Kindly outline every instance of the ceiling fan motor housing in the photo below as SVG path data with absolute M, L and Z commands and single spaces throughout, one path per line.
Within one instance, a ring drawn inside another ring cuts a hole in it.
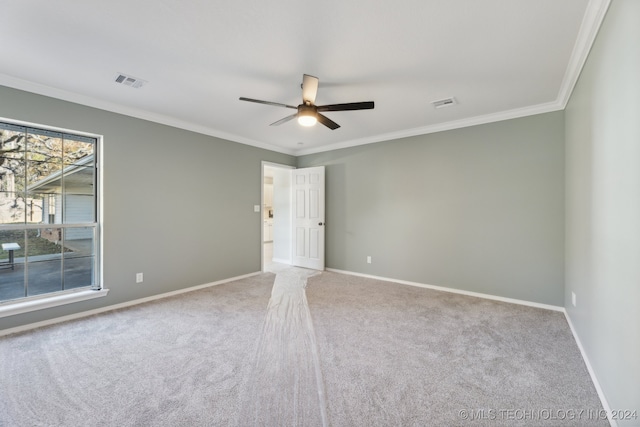
M 299 104 L 301 105 L 298 105 L 298 115 L 303 116 L 315 116 L 315 115 L 317 111 L 317 107 L 314 105 Z

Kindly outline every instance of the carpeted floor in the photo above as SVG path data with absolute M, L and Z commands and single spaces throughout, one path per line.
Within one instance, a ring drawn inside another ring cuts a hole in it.
M 287 299 L 287 304 L 275 304 L 272 293 L 275 275 L 269 273 L 146 304 L 0 338 L 0 426 L 226 426 L 275 423 L 274 417 L 255 415 L 272 407 L 316 408 L 325 414 L 292 417 L 302 425 L 361 426 L 606 426 L 608 421 L 598 418 L 602 407 L 566 321 L 561 313 L 327 272 L 308 278 L 306 293 Z M 273 343 L 301 343 L 279 353 Z M 299 372 L 278 383 L 273 373 Z M 276 307 L 286 307 L 295 317 L 279 316 Z M 281 361 L 280 368 L 265 375 L 271 361 Z M 314 405 L 300 405 L 300 399 L 316 399 Z M 299 327 L 288 327 L 288 318 L 296 318 Z M 293 393 L 286 384 L 298 387 Z
M 290 268 L 278 272 L 273 287 L 257 348 L 250 362 L 253 368 L 245 383 L 238 425 L 246 426 L 327 426 L 326 402 L 318 352 L 313 325 L 306 298 L 305 287 L 309 277 L 320 273 L 313 270 Z
M 314 323 L 327 396 L 330 425 L 439 426 L 472 425 L 571 426 L 609 425 L 599 417 L 602 407 L 563 313 L 327 272 L 308 280 L 307 296 Z

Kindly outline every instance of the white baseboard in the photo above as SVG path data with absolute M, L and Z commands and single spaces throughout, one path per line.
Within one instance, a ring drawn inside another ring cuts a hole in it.
M 595 387 L 604 409 L 606 411 L 607 417 L 611 427 L 618 427 L 617 421 L 611 418 L 611 414 L 612 412 L 607 400 L 601 387 L 587 355 L 574 327 L 569 314 L 565 311 L 565 316 L 571 330 L 574 338 L 580 351 L 590 376 Z
M 0 337 L 37 328 L 51 325 L 67 321 L 102 313 L 114 310 L 128 307 L 144 303 L 169 297 L 202 289 L 250 277 L 261 274 L 261 272 L 255 272 L 218 281 L 177 290 L 152 296 L 134 300 L 95 309 L 55 318 L 44 321 L 32 323 L 4 330 L 0 330 Z
M 408 281 L 371 275 L 328 268 L 325 270 L 344 274 L 368 278 L 396 283 L 440 291 L 487 299 L 516 304 L 556 311 L 565 312 L 564 307 L 539 303 L 523 300 L 503 297 L 451 288 L 431 285 Z
M 272 258 L 272 262 L 289 265 L 291 265 L 291 261 L 290 259 L 286 259 Z

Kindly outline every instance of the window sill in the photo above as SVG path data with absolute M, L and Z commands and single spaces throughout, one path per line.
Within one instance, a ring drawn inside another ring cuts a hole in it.
M 82 301 L 103 297 L 107 295 L 109 289 L 103 289 L 101 290 L 85 290 L 47 297 L 26 301 L 21 301 L 4 305 L 0 305 L 0 318 L 11 316 L 15 315 L 54 307 Z

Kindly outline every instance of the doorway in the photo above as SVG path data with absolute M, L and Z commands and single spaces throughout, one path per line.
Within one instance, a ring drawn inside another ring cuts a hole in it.
M 281 266 L 291 264 L 291 170 L 296 168 L 290 166 L 262 161 L 262 210 L 261 222 L 262 226 L 261 237 L 261 261 L 262 271 L 272 271 Z
M 295 167 L 263 161 L 261 179 L 261 270 L 275 272 L 289 265 L 293 265 L 322 271 L 325 267 L 325 209 L 324 205 L 325 167 L 321 166 L 297 169 Z

